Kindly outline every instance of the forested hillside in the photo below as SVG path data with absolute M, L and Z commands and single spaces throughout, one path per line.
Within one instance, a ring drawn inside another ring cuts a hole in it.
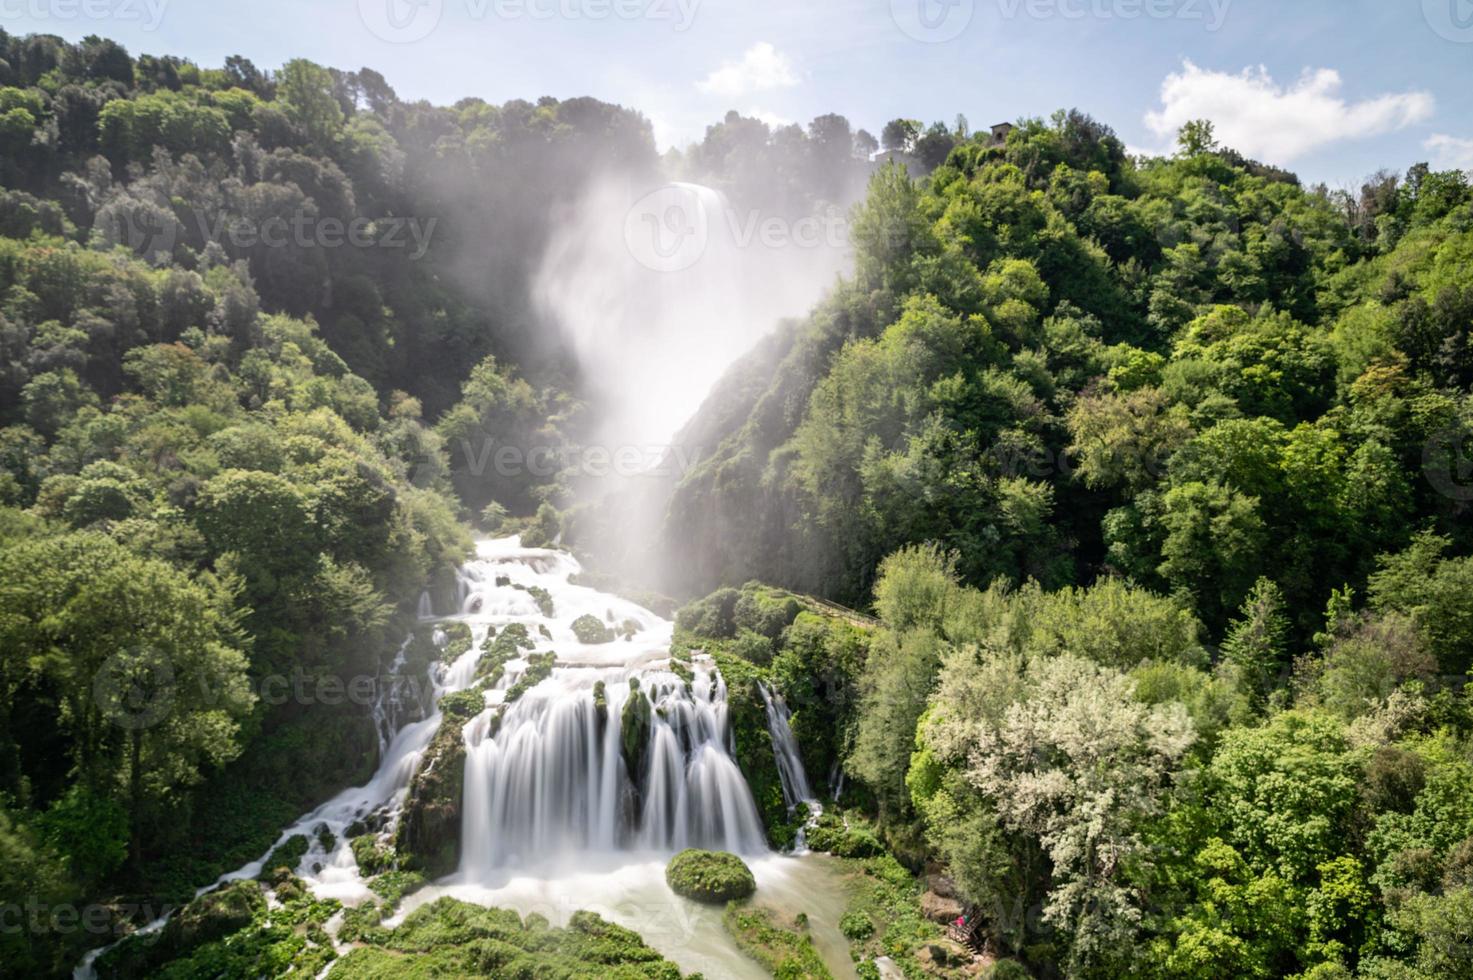
M 739 364 L 687 432 L 716 449 L 675 495 L 665 533 L 676 582 L 710 585 L 756 578 L 864 605 L 881 558 L 907 544 L 935 541 L 960 554 L 958 571 L 969 584 L 1035 580 L 1051 588 L 1117 573 L 1164 593 L 1180 593 L 1216 632 L 1264 574 L 1286 591 L 1300 639 L 1312 632 L 1332 588 L 1363 586 L 1379 554 L 1404 550 L 1419 530 L 1450 536 L 1456 549 L 1471 545 L 1456 453 L 1472 412 L 1466 391 L 1473 378 L 1470 192 L 1465 175 L 1416 169 L 1402 178 L 1382 174 L 1356 198 L 1301 188 L 1293 177 L 1197 141 L 1174 159 L 1131 161 L 1107 128 L 1073 112 L 1016 128 L 1003 146 L 974 137 L 920 185 L 896 169 L 879 173 L 852 223 L 857 269 L 813 314 Z
M 739 744 L 761 680 L 789 697 L 809 774 L 825 774 L 846 809 L 809 834 L 814 847 L 855 858 L 889 848 L 934 887 L 924 903 L 961 914 L 1000 963 L 990 976 L 1422 978 L 1469 976 L 1473 914 L 1473 718 L 1468 699 L 1473 649 L 1473 533 L 1465 439 L 1473 428 L 1473 192 L 1462 172 L 1379 175 L 1357 196 L 1327 193 L 1214 145 L 1208 125 L 1188 127 L 1176 158 L 1129 161 L 1109 130 L 1073 112 L 1019 126 L 1001 146 L 982 138 L 958 146 L 926 182 L 887 168 L 853 220 L 857 270 L 803 323 L 790 326 L 732 370 L 685 436 L 721 445 L 674 493 L 663 541 L 677 584 L 735 585 L 751 578 L 873 609 L 882 624 L 862 630 L 772 601 L 759 585 L 720 590 L 680 613 L 685 644 L 716 651 L 732 681 Z M 909 976 L 937 972 L 934 940 L 902 901 L 849 922 L 856 949 L 892 955 Z M 756 764 L 753 791 L 776 785 L 776 770 Z

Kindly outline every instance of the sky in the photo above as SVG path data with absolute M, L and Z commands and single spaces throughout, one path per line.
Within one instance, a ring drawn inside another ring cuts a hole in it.
M 1401 170 L 1418 161 L 1473 170 L 1473 0 L 257 0 L 0 0 L 0 27 L 14 34 L 102 35 L 121 41 L 132 53 L 176 54 L 210 67 L 237 53 L 268 69 L 300 56 L 341 69 L 378 69 L 402 97 L 448 104 L 469 96 L 493 101 L 588 95 L 638 109 L 651 119 L 660 146 L 686 145 L 732 108 L 774 122 L 806 122 L 834 111 L 876 134 L 887 120 L 898 117 L 952 123 L 961 113 L 975 128 L 1074 106 L 1109 124 L 1135 152 L 1167 152 L 1183 121 L 1211 118 L 1221 142 L 1248 156 L 1294 170 L 1307 182 L 1350 188 L 1380 168 Z

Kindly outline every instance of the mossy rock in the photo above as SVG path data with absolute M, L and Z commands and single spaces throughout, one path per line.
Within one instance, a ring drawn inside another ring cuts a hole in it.
M 485 697 L 481 688 L 477 686 L 469 689 L 448 694 L 439 701 L 440 710 L 445 717 L 462 722 L 473 718 L 485 709 Z
M 465 757 L 462 724 L 447 716 L 427 750 L 407 796 L 394 847 L 404 870 L 420 871 L 432 878 L 449 874 L 458 867 L 460 856 L 460 833 Z
M 279 868 L 284 867 L 291 871 L 295 870 L 311 846 L 305 835 L 293 835 L 272 850 L 267 856 L 258 875 L 258 880 L 263 880 L 269 877 Z
M 644 758 L 651 734 L 652 706 L 648 698 L 640 688 L 638 678 L 630 678 L 631 692 L 623 708 L 620 733 L 622 757 L 637 793 L 641 786 Z
M 612 642 L 616 639 L 616 632 L 590 613 L 578 618 L 571 624 L 571 628 L 580 643 L 589 644 L 604 644 Z
M 687 849 L 674 857 L 666 868 L 666 882 L 676 894 L 700 902 L 719 904 L 748 897 L 757 889 L 753 873 L 738 856 L 729 853 Z
M 392 849 L 382 845 L 376 835 L 369 834 L 355 838 L 350 841 L 350 847 L 360 870 L 364 877 L 371 877 L 385 872 L 393 866 L 395 857 Z

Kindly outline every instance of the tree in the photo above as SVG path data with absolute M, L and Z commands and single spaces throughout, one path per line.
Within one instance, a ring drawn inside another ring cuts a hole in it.
M 1193 120 L 1185 124 L 1178 133 L 1177 142 L 1182 154 L 1187 157 L 1193 157 L 1206 153 L 1216 152 L 1219 148 L 1215 138 L 1215 128 L 1210 120 Z
M 918 120 L 896 119 L 884 125 L 881 136 L 881 143 L 884 149 L 891 152 L 904 153 L 912 152 L 922 132 L 922 125 Z
M 1285 604 L 1282 592 L 1272 580 L 1260 577 L 1241 607 L 1239 617 L 1230 627 L 1222 646 L 1224 661 L 1236 671 L 1240 682 L 1256 701 L 1260 702 L 1272 688 L 1275 680 L 1286 666 L 1287 644 L 1290 624 L 1285 614 Z
M 989 662 L 961 652 L 949 657 L 923 737 L 927 747 L 938 759 L 960 765 L 964 780 L 995 810 L 1003 827 L 1035 839 L 1050 861 L 1051 873 L 1043 915 L 1067 947 L 1066 968 L 1071 975 L 1128 966 L 1131 948 L 1144 922 L 1142 895 L 1130 880 L 1152 862 L 1152 851 L 1142 834 L 1146 824 L 1162 814 L 1177 766 L 1196 738 L 1185 710 L 1177 703 L 1149 706 L 1136 698 L 1134 682 L 1124 674 L 1069 655 Z
M 343 126 L 344 116 L 341 106 L 333 93 L 334 84 L 331 74 L 324 68 L 304 59 L 294 59 L 284 66 L 277 79 L 277 98 L 285 107 L 289 118 L 318 150 L 326 150 L 334 146 Z

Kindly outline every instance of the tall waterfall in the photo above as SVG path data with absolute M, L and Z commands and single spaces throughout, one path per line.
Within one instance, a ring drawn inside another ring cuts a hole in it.
M 796 738 L 791 728 L 791 713 L 781 695 L 768 689 L 766 685 L 761 685 L 760 690 L 765 703 L 769 732 L 773 745 L 785 803 L 791 812 L 799 803 L 812 803 L 816 800 L 809 786 Z

